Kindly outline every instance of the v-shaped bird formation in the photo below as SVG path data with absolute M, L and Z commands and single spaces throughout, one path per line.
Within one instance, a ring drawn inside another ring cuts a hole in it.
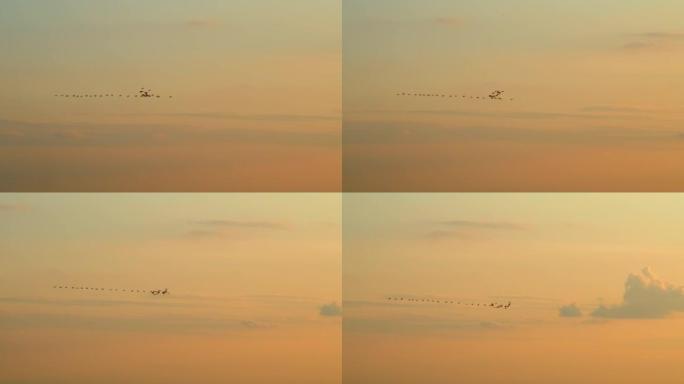
M 117 288 L 111 288 L 91 287 L 76 285 L 78 286 L 55 285 L 52 289 L 73 290 L 78 290 L 100 292 L 108 292 L 131 293 L 149 293 L 153 295 L 166 295 L 170 293 L 167 288 L 163 289 L 149 290 L 139 289 Z
M 137 93 L 130 94 L 116 93 L 68 93 L 54 94 L 54 97 L 66 98 L 75 99 L 77 98 L 82 99 L 98 99 L 102 98 L 106 99 L 111 98 L 129 98 L 150 99 L 169 98 L 173 98 L 173 96 L 163 96 L 158 94 L 152 93 L 152 90 L 150 89 L 141 88 Z
M 512 303 L 509 301 L 506 303 L 492 302 L 486 303 L 458 300 L 448 299 L 426 298 L 396 296 L 386 297 L 387 301 L 403 303 L 419 303 L 426 304 L 433 303 L 437 304 L 456 305 L 471 307 L 490 309 L 495 309 L 508 310 L 511 306 Z
M 485 96 L 481 96 L 462 94 L 451 94 L 428 92 L 397 92 L 395 96 L 406 97 L 419 97 L 442 98 L 449 98 L 454 100 L 493 101 L 514 101 L 514 98 L 504 98 L 503 95 L 504 91 L 500 90 L 494 90 L 489 94 Z

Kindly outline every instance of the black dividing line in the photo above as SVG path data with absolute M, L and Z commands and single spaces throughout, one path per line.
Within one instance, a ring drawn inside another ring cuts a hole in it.
M 421 298 L 397 296 L 391 296 L 386 298 L 386 301 L 406 303 L 430 303 L 452 305 L 457 305 L 471 307 L 477 307 L 491 309 L 497 309 L 508 310 L 511 306 L 511 302 L 503 303 L 496 302 L 482 303 L 477 302 L 446 299 L 425 298 Z

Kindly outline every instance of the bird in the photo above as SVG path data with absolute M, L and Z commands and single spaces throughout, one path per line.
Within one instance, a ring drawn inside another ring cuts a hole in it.
M 494 90 L 488 97 L 491 99 L 500 99 L 500 95 L 504 93 L 504 91 L 498 90 Z

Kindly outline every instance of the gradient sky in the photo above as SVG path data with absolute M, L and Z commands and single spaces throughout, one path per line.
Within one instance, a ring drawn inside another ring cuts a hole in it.
M 0 21 L 0 152 L 0 191 L 330 191 L 340 189 L 340 4 L 333 0 L 192 1 L 168 0 L 106 2 L 85 0 L 4 0 Z M 61 93 L 133 93 L 145 86 L 162 95 L 174 95 L 173 100 L 65 99 L 52 97 Z
M 663 191 L 684 189 L 681 167 L 684 144 L 682 126 L 684 122 L 681 67 L 684 60 L 684 35 L 679 18 L 684 9 L 682 2 L 670 0 L 648 1 L 586 0 L 566 2 L 538 0 L 511 1 L 499 0 L 476 1 L 350 0 L 343 5 L 343 111 L 344 191 Z M 484 96 L 499 88 L 514 102 L 486 102 L 394 96 L 398 92 L 427 92 Z
M 359 383 L 532 383 L 675 382 L 684 343 L 684 264 L 680 255 L 684 244 L 681 234 L 684 217 L 671 214 L 684 208 L 684 195 L 608 194 L 348 194 L 343 199 L 343 292 L 345 312 L 343 330 L 343 375 L 346 383 Z M 404 296 L 451 299 L 482 303 L 512 301 L 511 310 L 503 311 L 439 304 L 387 303 L 386 296 Z M 574 303 L 583 316 L 566 317 L 573 312 L 559 309 Z
M 341 370 L 340 267 L 340 196 L 313 194 L 56 194 L 3 194 L 0 203 L 0 382 L 109 383 L 131 382 L 160 383 L 274 383 L 339 383 Z M 171 295 L 162 297 L 149 294 L 56 290 L 51 287 L 60 284 L 108 288 L 145 289 L 169 288 Z

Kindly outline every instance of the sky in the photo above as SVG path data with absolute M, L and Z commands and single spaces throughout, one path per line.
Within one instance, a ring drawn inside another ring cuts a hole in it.
M 85 0 L 5 0 L 0 18 L 0 156 L 0 190 L 5 192 L 158 191 L 331 191 L 340 189 L 340 4 L 336 0 L 256 1 L 171 0 L 96 2 Z M 164 98 L 142 99 L 118 98 L 118 94 L 134 94 L 143 86 Z M 117 94 L 114 98 L 60 98 L 53 95 L 62 94 Z
M 680 191 L 684 185 L 680 170 L 684 123 L 681 66 L 684 61 L 684 35 L 678 15 L 684 11 L 683 3 L 670 0 L 647 1 L 585 0 L 566 2 L 538 0 L 509 1 L 501 0 L 470 1 L 350 0 L 343 3 L 343 180 L 345 191 L 474 192 L 507 191 Z M 458 98 L 395 96 L 402 92 L 434 93 L 484 97 L 494 90 L 503 90 L 504 101 L 487 101 Z
M 680 256 L 684 243 L 680 233 L 684 219 L 671 213 L 684 208 L 684 197 L 677 194 L 562 194 L 374 193 L 343 196 L 343 287 L 344 309 L 343 332 L 343 376 L 346 383 L 409 383 L 533 383 L 676 382 L 681 351 L 684 346 L 684 265 Z M 409 298 L 480 304 L 485 306 L 408 301 Z M 492 303 L 512 304 L 507 310 L 489 308 Z
M 206 383 L 340 383 L 341 368 L 340 196 L 319 194 L 5 194 L 0 197 L 0 383 L 122 383 L 185 383 L 194 381 Z M 53 286 L 105 288 L 101 291 L 60 289 Z M 167 288 L 171 294 L 155 296 L 146 291 Z M 112 288 L 136 292 L 108 291 Z

